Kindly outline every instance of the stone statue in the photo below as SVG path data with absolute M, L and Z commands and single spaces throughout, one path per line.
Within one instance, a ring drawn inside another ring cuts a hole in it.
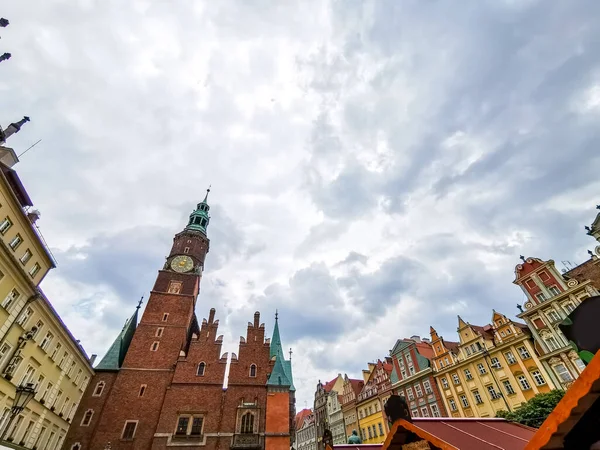
M 348 444 L 362 444 L 362 440 L 361 439 L 358 435 L 356 430 L 355 428 L 352 432 L 352 434 L 348 439 Z

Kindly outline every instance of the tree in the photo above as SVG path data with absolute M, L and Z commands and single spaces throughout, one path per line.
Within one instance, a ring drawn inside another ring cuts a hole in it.
M 538 394 L 528 401 L 522 404 L 512 412 L 502 410 L 497 412 L 496 417 L 500 417 L 510 421 L 516 422 L 530 427 L 539 428 L 544 421 L 564 396 L 565 391 L 561 390 L 552 390 L 551 392 Z

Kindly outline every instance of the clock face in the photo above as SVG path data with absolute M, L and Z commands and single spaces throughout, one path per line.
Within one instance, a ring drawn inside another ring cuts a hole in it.
M 182 273 L 191 271 L 194 264 L 192 259 L 188 256 L 176 256 L 171 262 L 171 267 L 174 271 Z

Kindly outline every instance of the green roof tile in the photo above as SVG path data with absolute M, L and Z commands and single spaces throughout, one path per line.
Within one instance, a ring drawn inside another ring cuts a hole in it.
M 139 305 L 132 316 L 128 319 L 119 335 L 117 337 L 105 355 L 95 368 L 95 370 L 119 370 L 121 367 L 137 326 L 137 324 Z

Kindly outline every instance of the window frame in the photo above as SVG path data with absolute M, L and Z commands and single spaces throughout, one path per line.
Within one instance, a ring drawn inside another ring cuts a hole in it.
M 205 376 L 206 370 L 206 363 L 203 361 L 202 361 L 198 363 L 196 370 L 196 376 Z M 202 367 L 202 371 L 201 369 Z
M 94 410 L 90 408 L 89 410 L 88 408 L 82 417 L 82 419 L 80 423 L 80 426 L 84 427 L 88 427 L 90 424 L 94 414 Z M 86 421 L 86 417 L 88 417 L 88 413 L 92 413 L 89 416 L 89 420 Z
M 92 393 L 92 397 L 101 397 L 103 392 L 106 385 L 106 384 L 104 380 L 100 380 L 96 385 L 93 392 Z M 97 392 L 100 387 L 100 391 L 98 394 Z
M 10 241 L 8 245 L 11 249 L 13 252 L 17 250 L 23 242 L 23 239 L 20 233 L 17 233 L 14 238 Z
M 29 248 L 27 248 L 23 255 L 19 258 L 20 263 L 24 266 L 26 265 L 29 260 L 33 257 L 33 254 Z
M 0 235 L 5 235 L 8 230 L 13 226 L 13 223 L 7 215 L 2 222 L 0 224 Z
M 138 420 L 126 420 L 122 430 L 121 436 L 121 440 L 124 441 L 132 441 L 135 439 L 135 435 L 137 431 L 137 426 L 139 422 Z M 125 437 L 125 433 L 127 430 L 127 426 L 131 424 L 133 424 L 133 432 L 132 432 L 130 437 Z

